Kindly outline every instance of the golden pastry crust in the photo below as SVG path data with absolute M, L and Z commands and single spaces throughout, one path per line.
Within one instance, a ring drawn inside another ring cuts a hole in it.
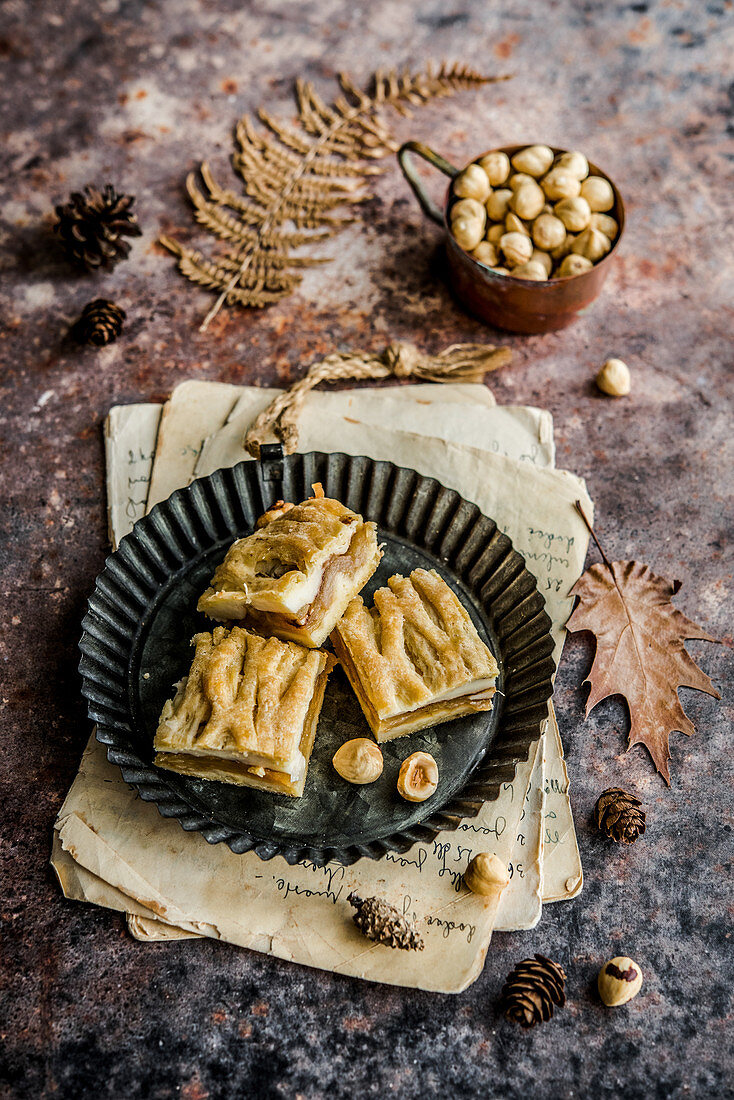
M 377 545 L 376 526 L 331 498 L 316 497 L 286 510 L 274 509 L 276 516 L 250 535 L 234 543 L 215 573 L 210 586 L 199 599 L 198 609 L 218 620 L 244 620 L 262 631 L 312 647 L 323 644 L 349 602 L 364 585 L 378 566 L 381 554 Z
M 389 579 L 388 586 L 375 592 L 373 609 L 367 609 L 359 596 L 352 601 L 331 635 L 334 648 L 358 697 L 371 728 L 378 741 L 391 739 L 472 711 L 491 709 L 498 667 L 493 656 L 479 636 L 468 613 L 450 588 L 434 570 L 417 569 L 407 578 L 398 575 Z
M 178 772 L 297 795 L 302 794 L 326 682 L 335 660 L 330 654 L 273 638 L 265 639 L 236 626 L 229 630 L 218 625 L 211 633 L 197 634 L 192 641 L 196 650 L 190 673 L 180 684 L 175 698 L 164 705 L 154 742 L 156 765 Z

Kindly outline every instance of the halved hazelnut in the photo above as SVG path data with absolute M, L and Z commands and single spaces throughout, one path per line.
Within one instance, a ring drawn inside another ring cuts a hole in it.
M 412 754 L 404 760 L 400 768 L 397 784 L 398 793 L 405 799 L 411 802 L 421 802 L 427 800 L 436 791 L 438 783 L 438 767 L 434 758 L 428 753 L 420 751 Z

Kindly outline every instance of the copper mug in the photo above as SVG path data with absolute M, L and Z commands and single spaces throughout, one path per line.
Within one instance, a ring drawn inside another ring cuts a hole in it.
M 610 252 L 588 270 L 578 275 L 537 282 L 496 273 L 461 248 L 450 231 L 447 219 L 452 190 L 448 187 L 442 210 L 429 197 L 418 175 L 412 154 L 419 156 L 452 179 L 462 171 L 422 143 L 410 141 L 401 147 L 397 155 L 401 169 L 425 214 L 445 229 L 449 277 L 454 294 L 465 307 L 482 320 L 507 331 L 527 334 L 553 331 L 570 325 L 597 297 L 608 272 L 611 259 L 622 237 L 625 221 L 624 203 L 612 180 L 594 164 L 589 163 L 590 173 L 607 179 L 613 188 L 615 204 L 608 213 L 618 222 L 619 230 Z M 527 145 L 514 145 L 500 148 L 510 158 Z M 553 148 L 554 155 L 567 151 Z M 471 163 L 482 158 L 486 153 L 475 158 Z

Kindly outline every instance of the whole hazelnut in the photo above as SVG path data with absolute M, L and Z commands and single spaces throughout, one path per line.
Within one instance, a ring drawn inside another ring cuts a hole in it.
M 574 234 L 568 233 L 562 244 L 557 248 L 551 250 L 551 256 L 555 263 L 561 261 L 570 253 L 573 244 L 576 238 Z
M 503 152 L 497 151 L 489 153 L 480 159 L 478 163 L 485 172 L 492 187 L 498 187 L 506 181 L 510 173 L 510 162 L 508 156 Z
M 619 230 L 618 224 L 614 218 L 607 214 L 599 212 L 593 212 L 590 221 L 590 227 L 602 231 L 612 242 L 616 237 Z
M 557 160 L 555 166 L 580 181 L 586 178 L 589 172 L 588 160 L 584 154 L 577 151 L 570 151 L 560 155 Z
M 495 274 L 506 275 L 511 275 L 510 271 L 506 268 L 501 266 L 498 266 L 491 269 Z
M 463 248 L 470 251 L 476 247 L 483 238 L 486 219 L 486 215 L 483 205 L 476 200 L 468 198 L 455 203 L 450 212 L 451 231 L 458 244 Z
M 560 247 L 566 238 L 566 230 L 562 221 L 554 215 L 541 213 L 534 221 L 532 227 L 532 237 L 535 244 L 538 248 L 548 251 Z
M 580 181 L 570 174 L 555 166 L 541 181 L 541 186 L 546 196 L 553 201 L 575 197 L 580 194 L 581 186 Z
M 493 267 L 497 264 L 498 260 L 497 250 L 495 245 L 486 240 L 480 242 L 471 254 L 475 259 L 489 267 Z
M 618 1007 L 632 1000 L 640 991 L 643 982 L 642 973 L 638 965 L 631 958 L 622 956 L 614 958 L 605 963 L 599 972 L 597 985 L 600 997 L 604 1004 L 609 1007 Z
M 591 210 L 603 212 L 611 209 L 614 204 L 614 193 L 611 185 L 608 180 L 598 176 L 590 176 L 583 181 L 581 188 L 581 196 L 586 199 Z
M 581 255 L 571 253 L 563 259 L 556 274 L 560 277 L 565 277 L 579 275 L 593 267 L 592 262 Z
M 412 754 L 404 760 L 400 768 L 397 784 L 398 793 L 409 802 L 421 802 L 431 797 L 437 788 L 438 782 L 438 767 L 434 758 L 428 753 L 420 751 Z
M 610 396 L 619 397 L 629 395 L 631 388 L 631 375 L 628 367 L 625 362 L 617 358 L 611 358 L 606 361 L 596 377 L 596 384 L 601 391 Z
M 503 220 L 509 208 L 509 202 L 512 197 L 513 193 L 509 188 L 505 188 L 494 191 L 487 200 L 485 205 L 486 213 L 492 221 L 499 222 Z
M 464 883 L 473 893 L 486 897 L 498 897 L 509 883 L 509 876 L 508 869 L 495 854 L 484 852 L 476 854 L 469 863 L 463 877 Z
M 532 241 L 529 236 L 516 232 L 503 234 L 499 243 L 500 250 L 511 267 L 525 263 L 530 259 L 533 249 Z
M 376 743 L 367 738 L 355 738 L 344 743 L 333 756 L 332 763 L 334 768 L 342 778 L 355 785 L 364 785 L 376 781 L 383 772 L 383 758 L 381 750 Z
M 554 213 L 563 223 L 567 230 L 576 233 L 585 229 L 589 224 L 591 216 L 591 209 L 586 199 L 581 196 L 561 200 L 554 206 Z
M 553 161 L 553 151 L 545 145 L 533 145 L 526 148 L 517 153 L 511 158 L 511 162 L 516 171 L 526 173 L 536 178 L 546 174 Z
M 490 182 L 486 173 L 480 165 L 473 163 L 457 175 L 453 182 L 453 193 L 461 198 L 471 198 L 483 202 L 488 198 L 491 190 Z
M 512 277 L 536 281 L 546 281 L 548 277 L 544 263 L 531 260 L 512 269 Z
M 597 261 L 607 254 L 611 248 L 611 243 L 608 237 L 599 230 L 589 227 L 577 236 L 571 247 L 571 252 L 585 257 L 593 262 Z
M 511 211 L 506 215 L 504 223 L 506 232 L 519 232 L 530 237 L 530 231 L 522 220 L 513 212 Z
M 497 245 L 501 237 L 506 231 L 505 226 L 501 223 L 497 224 L 492 224 L 487 230 L 485 236 L 487 241 L 493 244 Z
M 472 198 L 464 198 L 456 202 L 451 206 L 450 213 L 450 219 L 454 220 L 455 218 L 466 217 L 476 218 L 484 223 L 486 220 L 486 213 L 484 204 Z
M 509 204 L 511 208 L 520 218 L 532 220 L 540 214 L 545 203 L 545 197 L 542 190 L 534 180 L 524 184 L 514 192 Z
M 532 183 L 536 182 L 533 177 L 525 173 L 514 173 L 507 182 L 507 185 L 513 192 L 518 190 L 522 186 L 527 183 Z
M 550 277 L 553 266 L 553 262 L 551 256 L 546 252 L 535 248 L 531 254 L 530 263 L 539 263 L 545 270 L 547 277 Z

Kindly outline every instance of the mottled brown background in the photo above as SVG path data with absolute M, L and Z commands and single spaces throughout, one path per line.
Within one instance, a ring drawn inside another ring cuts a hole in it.
M 2 407 L 3 743 L 1 1089 L 9 1096 L 197 1098 L 226 1096 L 575 1097 L 732 1096 L 730 915 L 731 777 L 730 650 L 698 642 L 689 646 L 724 693 L 724 702 L 683 691 L 697 736 L 673 736 L 673 786 L 667 792 L 641 748 L 624 757 L 626 714 L 618 698 L 604 703 L 584 723 L 582 681 L 592 659 L 588 638 L 569 640 L 558 679 L 557 708 L 567 750 L 587 885 L 578 901 L 547 908 L 533 933 L 496 936 L 482 977 L 456 999 L 358 983 L 207 941 L 144 947 L 130 939 L 118 915 L 63 901 L 48 866 L 51 827 L 88 735 L 76 671 L 76 644 L 84 603 L 106 551 L 101 422 L 111 403 L 164 398 L 178 381 L 193 377 L 268 384 L 290 382 L 313 359 L 335 348 L 381 346 L 390 337 L 412 338 L 426 348 L 495 336 L 456 307 L 445 287 L 436 228 L 424 221 L 393 164 L 355 227 L 333 244 L 334 264 L 309 274 L 300 294 L 267 311 L 223 315 L 204 336 L 196 328 L 211 299 L 184 282 L 153 240 L 162 228 L 195 239 L 182 185 L 186 172 L 205 154 L 226 178 L 231 124 L 261 102 L 288 113 L 294 78 L 306 74 L 329 96 L 338 67 L 365 79 L 374 66 L 445 57 L 516 75 L 511 83 L 439 102 L 398 125 L 399 136 L 428 139 L 457 162 L 495 145 L 528 140 L 581 148 L 617 180 L 628 203 L 629 229 L 602 298 L 573 329 L 545 337 L 511 338 L 516 364 L 490 380 L 499 402 L 538 403 L 554 412 L 559 463 L 587 478 L 609 555 L 636 556 L 684 583 L 677 605 L 723 638 L 731 634 L 731 224 L 733 3 L 729 2 L 531 2 L 395 3 L 104 0 L 99 3 L 6 0 L 2 8 Z M 109 180 L 134 193 L 145 235 L 111 276 L 79 277 L 69 269 L 50 235 L 53 203 L 88 182 Z M 554 956 L 568 971 L 569 1006 L 551 1023 L 527 1035 L 503 1022 L 495 1008 L 502 979 L 515 960 L 536 949 Z M 609 846 L 591 831 L 589 817 L 599 790 L 619 782 L 640 793 L 649 809 L 648 835 L 629 851 Z M 88 298 L 114 296 L 129 312 L 124 338 L 104 351 L 74 349 L 64 334 Z M 633 954 L 646 974 L 642 996 L 624 1010 L 604 1011 L 592 991 L 599 963 L 618 952 Z M 630 362 L 635 386 L 628 401 L 604 400 L 591 384 L 597 365 L 612 353 Z

